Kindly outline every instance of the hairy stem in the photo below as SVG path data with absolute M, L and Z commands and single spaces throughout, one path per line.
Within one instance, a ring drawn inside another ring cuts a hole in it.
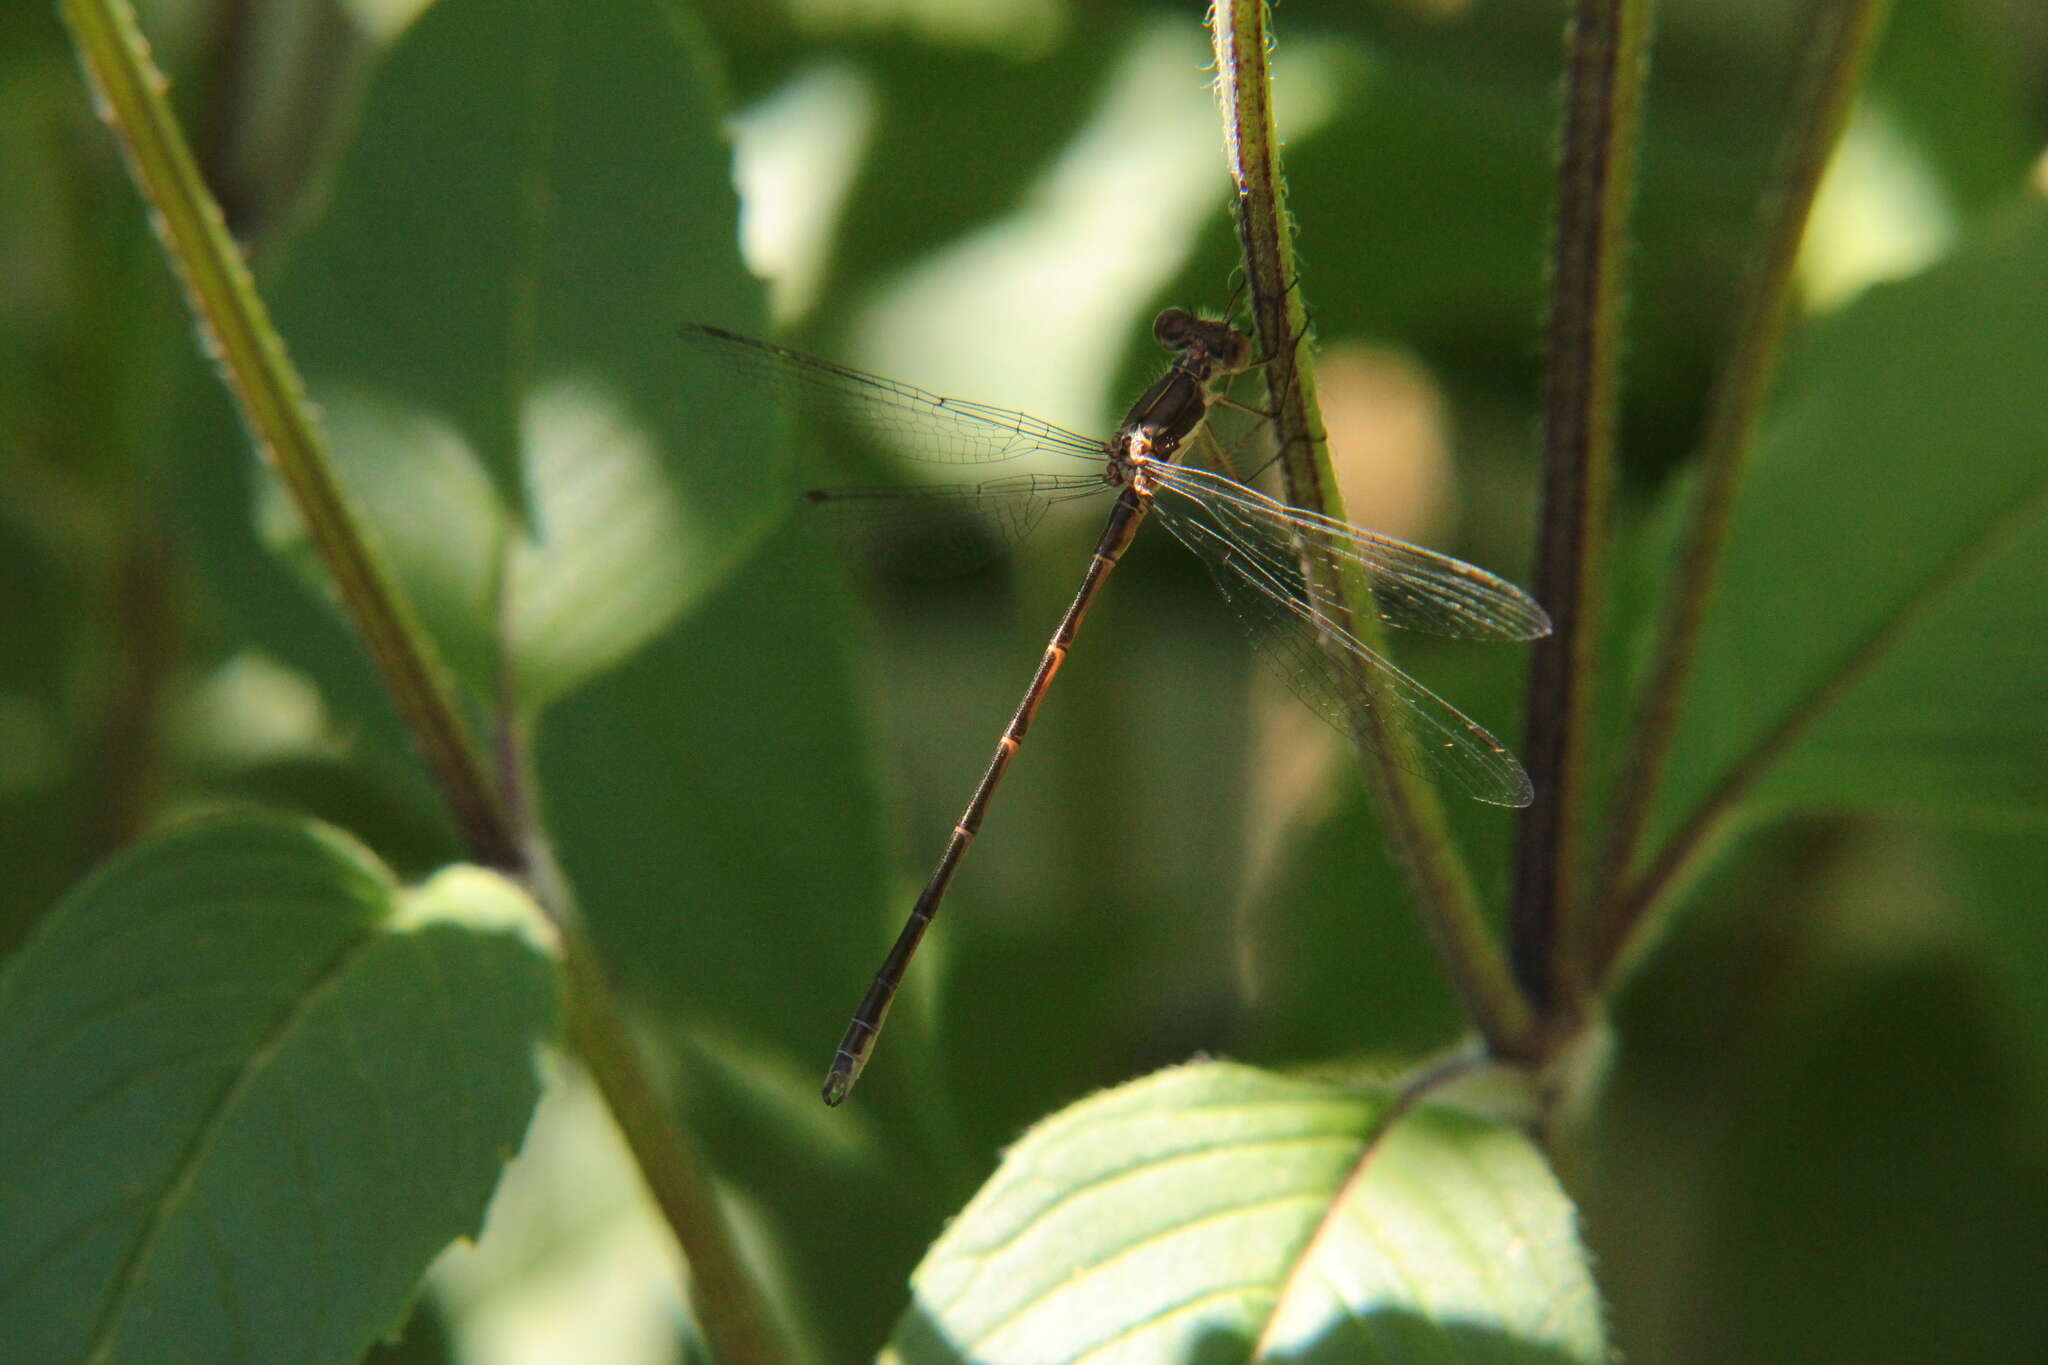
M 248 430 L 303 518 L 312 544 L 334 581 L 344 607 L 471 848 L 493 868 L 518 869 L 517 846 L 481 759 L 457 708 L 452 682 L 362 529 L 307 405 L 303 383 L 277 333 L 164 96 L 165 86 L 125 0 L 65 0 L 64 8 L 102 112 L 115 131 L 212 354 L 242 411 Z
M 1624 266 L 1649 18 L 1649 0 L 1577 0 L 1567 36 L 1567 67 L 1547 334 L 1543 437 L 1543 506 L 1533 590 L 1554 621 L 1554 633 L 1533 648 L 1523 743 L 1536 795 L 1518 825 L 1509 918 L 1510 954 L 1517 980 L 1542 1013 L 1572 1015 L 1579 1009 L 1567 927 L 1578 901 L 1594 664 L 1600 626 L 1621 343 Z
M 1791 304 L 1798 251 L 1824 170 L 1843 129 L 1881 28 L 1884 0 L 1820 0 L 1811 13 L 1803 66 L 1775 175 L 1762 205 L 1759 258 L 1739 308 L 1734 333 L 1711 400 L 1698 461 L 1700 481 L 1684 527 L 1676 573 L 1664 605 L 1601 859 L 1597 901 L 1582 948 L 1597 988 L 1649 904 L 1628 883 L 1665 773 L 1685 692 L 1721 562 L 1737 494 L 1758 419 L 1779 355 Z M 1673 848 L 1659 853 L 1659 866 L 1672 863 Z M 1652 873 L 1652 885 L 1669 881 Z
M 1268 71 L 1269 37 L 1265 0 L 1216 0 L 1210 13 L 1217 63 L 1217 97 L 1224 117 L 1228 158 L 1238 192 L 1237 219 L 1252 313 L 1289 501 L 1343 520 L 1342 500 L 1330 467 L 1311 367 L 1303 363 L 1308 321 L 1296 280 Z M 1394 859 L 1404 872 L 1427 932 L 1458 994 L 1490 1049 L 1501 1056 L 1527 1056 L 1531 1037 L 1529 1009 L 1483 916 L 1471 875 L 1447 827 L 1440 798 L 1413 760 L 1400 762 L 1415 743 L 1397 718 L 1375 707 L 1349 718 L 1356 732 L 1374 737 L 1363 753 L 1367 776 Z M 1343 627 L 1376 652 L 1386 649 L 1368 586 L 1355 569 L 1332 582 L 1321 563 L 1309 562 L 1303 571 Z M 1361 667 L 1347 655 L 1339 658 L 1340 667 Z

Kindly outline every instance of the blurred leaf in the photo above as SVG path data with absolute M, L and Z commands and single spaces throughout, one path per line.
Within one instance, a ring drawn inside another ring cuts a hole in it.
M 1455 1039 L 1464 1024 L 1377 832 L 1365 794 L 1348 774 L 1344 799 L 1324 820 L 1295 840 L 1285 856 L 1290 872 L 1258 913 L 1251 952 L 1257 965 L 1256 991 L 1250 1004 L 1244 1055 L 1265 1062 L 1305 1062 L 1365 1052 L 1403 1056 L 1422 1055 Z
M 2023 90 L 2027 60 L 1992 10 L 1974 0 L 1919 0 L 1890 7 L 1886 33 L 1872 73 L 1872 95 L 1904 116 L 1917 143 L 1940 170 L 1947 190 L 1968 210 L 1986 208 L 2010 193 L 2039 149 L 2039 135 L 2030 127 Z
M 2017 1159 L 2007 1049 L 1986 1024 L 1978 991 L 1953 961 L 1932 960 L 1867 975 L 1849 995 L 1822 995 L 1823 1016 L 1797 1009 L 1745 1080 L 1715 1199 L 1702 1211 L 1705 1234 L 1691 1296 L 1698 1308 L 1683 1358 L 1808 1365 L 1875 1361 L 2038 1361 L 2048 1349 L 2048 1311 L 2036 1289 L 2048 1276 L 2041 1226 L 2048 1215 L 2048 1165 Z M 1938 1293 L 1926 1284 L 1930 1267 L 1942 1268 Z
M 881 1339 L 897 1302 L 876 1283 L 908 1268 L 944 1213 L 943 1161 L 923 1143 L 898 1075 L 878 1069 L 850 1109 L 829 1113 L 818 1099 L 826 1064 L 895 927 L 873 766 L 849 643 L 849 600 L 814 545 L 793 531 L 774 538 L 744 571 L 632 662 L 555 707 L 538 739 L 537 764 L 549 826 L 601 954 L 622 994 L 683 1034 L 686 1063 L 677 1088 L 685 1121 L 720 1170 L 773 1224 L 815 1321 L 845 1351 L 864 1352 Z M 918 1035 L 918 1010 L 906 1000 L 885 1047 L 912 1047 Z M 848 1229 L 861 1228 L 862 1256 L 846 1255 Z
M 995 1152 L 1026 1125 L 1081 1095 L 1231 1040 L 1236 1022 L 1230 938 L 1244 824 L 1246 678 L 1258 667 L 1200 565 L 1164 533 L 1141 535 L 1090 615 L 946 903 L 935 993 L 939 1074 L 955 1096 L 970 1151 Z M 1017 564 L 1016 596 L 972 622 L 929 613 L 920 636 L 890 653 L 898 720 L 892 734 L 914 762 L 906 840 L 920 880 L 940 852 L 1073 590 L 1095 528 L 1091 514 Z M 899 922 L 908 898 L 890 907 Z
M 507 883 L 480 870 L 453 868 L 417 891 L 404 891 L 354 843 L 308 822 L 241 816 L 196 823 L 124 855 L 83 884 L 47 917 L 0 977 L 0 1172 L 0 1339 L 20 1359 L 216 1359 L 227 1341 L 242 1360 L 351 1362 L 398 1324 L 430 1259 L 453 1237 L 475 1233 L 503 1162 L 517 1146 L 538 1094 L 534 1050 L 555 1028 L 553 973 L 532 906 Z
M 87 824 L 72 718 L 66 714 L 66 675 L 84 655 L 79 638 L 87 621 L 76 608 L 86 586 L 47 542 L 0 507 L 0 601 L 7 602 L 6 648 L 0 648 L 0 848 L 6 848 L 7 877 L 0 884 L 0 958 L 5 956 L 35 916 L 48 908 L 86 861 Z
M 975 2 L 947 7 L 890 6 L 780 10 L 743 0 L 707 0 L 698 7 L 725 57 L 740 101 L 751 103 L 801 75 L 826 67 L 851 69 L 874 95 L 874 122 L 843 211 L 835 225 L 818 300 L 804 318 L 806 348 L 836 353 L 820 336 L 844 325 L 880 283 L 1015 209 L 1096 111 L 1110 66 L 1126 48 L 1134 24 L 1154 16 L 1144 5 L 1103 0 L 1083 6 L 987 5 L 983 11 L 1009 10 L 986 27 L 974 23 Z M 964 28 L 945 34 L 947 16 L 967 16 Z
M 1232 1064 L 1179 1067 L 1091 1099 L 1043 1123 L 1007 1153 L 1003 1167 L 939 1240 L 913 1279 L 914 1299 L 885 1358 L 906 1362 L 1099 1359 L 1241 1361 L 1247 1354 L 1292 1360 L 1604 1362 L 1600 1316 L 1568 1203 L 1536 1150 L 1514 1129 L 1447 1109 L 1419 1107 L 1389 1121 L 1389 1098 L 1282 1079 Z
M 2048 1162 L 2021 1096 L 2033 1058 L 2012 1024 L 2042 1011 L 1997 1009 L 2000 996 L 2042 974 L 2037 932 L 1999 932 L 2038 919 L 2041 849 L 1968 831 L 1924 833 L 1860 821 L 1789 820 L 1769 827 L 1711 868 L 1689 913 L 1628 984 L 1614 1011 L 1621 1043 L 1601 1110 L 1582 1210 L 1617 1345 L 1631 1361 L 1837 1362 L 2040 1359 L 2048 1318 L 2033 1288 L 2048 1270 L 2039 1229 L 2048 1213 Z
M 83 624 L 75 607 L 89 586 L 75 567 L 65 562 L 60 546 L 40 532 L 31 516 L 16 516 L 14 507 L 0 507 L 0 599 L 8 603 L 7 637 L 10 646 L 0 653 L 0 694 L 15 694 L 47 704 L 55 702 L 63 693 L 66 660 L 74 656 Z M 0 791 L 7 786 L 7 771 L 0 767 Z
M 1303 220 L 1303 248 L 1323 255 L 1337 249 L 1380 268 L 1318 272 L 1314 279 L 1318 325 L 1395 336 L 1429 350 L 1452 351 L 1485 344 L 1514 343 L 1524 365 L 1539 321 L 1547 194 L 1552 169 L 1554 52 L 1508 46 L 1483 25 L 1468 24 L 1432 31 L 1429 42 L 1398 47 L 1388 55 L 1364 48 L 1357 88 L 1331 121 L 1288 152 L 1289 196 Z M 1473 62 L 1496 79 L 1474 80 Z M 1546 39 L 1556 32 L 1553 17 L 1540 26 Z
M 436 826 L 420 824 L 415 811 L 362 767 L 323 755 L 282 755 L 221 771 L 193 775 L 203 781 L 209 799 L 294 811 L 347 830 L 351 836 L 377 851 L 381 859 L 402 874 L 423 875 L 442 861 L 448 849 Z
M 589 7 L 554 0 L 443 0 L 395 44 L 372 82 L 320 217 L 290 247 L 273 294 L 280 325 L 327 416 L 338 462 L 431 632 L 479 696 L 498 696 L 500 639 L 509 635 L 517 694 L 530 704 L 561 694 L 629 655 L 720 579 L 764 530 L 779 498 L 780 471 L 752 413 L 684 359 L 673 330 L 686 317 L 750 327 L 758 316 L 757 288 L 738 262 L 735 200 L 705 54 L 666 7 L 645 0 Z M 273 538 L 297 536 L 291 519 L 276 519 Z
M 1292 0 L 1277 16 L 1278 42 L 1338 33 L 1356 44 L 1363 73 L 1331 121 L 1287 150 L 1290 210 L 1300 225 L 1305 287 L 1324 337 L 1359 331 L 1420 350 L 1468 400 L 1514 404 L 1520 459 L 1534 453 L 1527 438 L 1540 382 L 1542 293 L 1549 254 L 1564 10 L 1547 0 L 1476 0 L 1469 4 Z M 1667 465 L 1685 452 L 1747 247 L 1756 198 L 1768 172 L 1793 27 L 1781 7 L 1660 4 L 1657 50 L 1649 80 L 1630 263 L 1629 364 L 1623 455 L 1634 467 Z M 1229 250 L 1205 264 L 1212 291 L 1237 261 Z
M 673 1018 L 713 1021 L 786 1051 L 790 1060 L 823 1065 L 872 968 L 869 950 L 882 941 L 875 915 L 883 885 L 872 776 L 852 695 L 843 592 L 835 590 L 816 551 L 795 534 L 784 534 L 690 620 L 617 674 L 561 705 L 540 736 L 538 762 L 552 829 L 602 950 L 623 986 Z
M 0 719 L 0 843 L 7 874 L 0 886 L 0 955 L 100 857 L 130 836 L 155 783 L 154 704 L 177 657 L 183 623 L 175 565 L 165 563 L 142 472 L 163 438 L 165 378 L 199 366 L 174 285 L 115 146 L 96 121 L 72 46 L 54 8 L 37 6 L 0 17 L 0 298 Z
M 241 778 L 254 778 L 251 794 L 321 818 L 345 817 L 345 826 L 394 866 L 431 866 L 461 858 L 461 842 L 361 645 L 337 610 L 308 591 L 303 559 L 296 574 L 261 542 L 250 510 L 264 499 L 276 499 L 275 486 L 254 460 L 224 390 L 208 375 L 182 392 L 182 410 L 170 441 L 177 465 L 165 495 L 200 590 L 197 613 L 220 638 L 224 655 L 238 647 L 256 650 L 313 681 L 345 751 L 341 759 L 358 771 L 360 795 L 322 783 L 316 804 L 298 804 L 309 792 L 300 782 L 271 780 L 264 774 L 242 774 L 228 785 L 239 790 Z M 388 813 L 366 823 L 360 817 L 379 806 Z
M 1818 721 L 1798 736 L 1750 794 L 1754 805 L 1879 808 L 1939 817 L 2048 809 L 2048 599 L 2037 590 L 2048 568 L 2048 386 L 2039 382 L 2039 338 L 2048 332 L 2048 205 L 2030 201 L 1987 222 L 1949 260 L 1911 281 L 1873 290 L 1841 314 L 1816 324 L 1793 356 L 1735 512 L 1725 570 L 1711 606 L 1674 756 L 1666 819 L 1688 810 L 1787 719 L 1817 710 Z
M 80 865 L 90 861 L 83 836 L 87 815 L 85 795 L 74 781 L 46 780 L 0 795 L 0 847 L 7 849 L 5 888 L 0 893 L 0 961 L 11 953 L 39 916 L 46 912 L 76 876 Z
M 451 1365 L 455 1357 L 444 1316 L 431 1297 L 416 1302 L 397 1334 L 378 1342 L 364 1359 L 364 1365 Z
M 2027 1085 L 2037 1134 L 2048 1134 L 2048 916 L 2042 913 L 2041 887 L 2048 886 L 2048 842 L 2036 828 L 2013 830 L 1957 830 L 1946 833 L 1950 859 L 1947 877 L 1972 928 L 1972 958 L 1987 979 L 1986 1008 L 1990 1016 L 2007 1023 L 2031 1072 Z
M 938 49 L 919 44 L 875 43 L 860 51 L 878 89 L 878 118 L 873 140 L 845 208 L 817 318 L 834 324 L 848 316 L 876 285 L 945 243 L 959 240 L 994 217 L 1017 208 L 1028 186 L 1046 171 L 1095 110 L 1110 64 L 1127 45 L 1131 18 L 1094 5 L 1075 8 L 1069 32 L 1057 48 L 1021 61 L 1017 54 Z
M 1231 1054 L 1267 1065 L 1314 1063 L 1337 1057 L 1405 1061 L 1452 1045 L 1469 1025 L 1407 898 L 1406 887 L 1391 862 L 1351 749 L 1342 747 L 1330 757 L 1335 769 L 1329 811 L 1289 834 L 1277 859 L 1278 875 L 1242 922 L 1253 970 L 1244 1037 L 1231 1045 Z M 1399 664 L 1501 736 L 1511 749 L 1519 748 L 1518 704 L 1525 649 L 1435 641 L 1408 635 L 1390 641 Z M 1487 904 L 1503 904 L 1512 816 L 1496 807 L 1459 800 L 1447 810 Z M 1286 763 L 1285 755 L 1264 755 L 1256 761 Z

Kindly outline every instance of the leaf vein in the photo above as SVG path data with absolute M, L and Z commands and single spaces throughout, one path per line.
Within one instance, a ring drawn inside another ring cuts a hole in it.
M 345 944 L 329 963 L 310 979 L 306 990 L 259 1041 L 233 1079 L 227 1083 L 195 1127 L 184 1152 L 150 1212 L 132 1251 L 119 1273 L 84 1359 L 91 1365 L 98 1365 L 110 1359 L 121 1321 L 159 1247 L 171 1214 L 189 1195 L 200 1171 L 236 1107 L 281 1051 L 293 1030 L 348 972 L 358 957 L 380 938 L 377 924 L 368 924 L 359 940 Z

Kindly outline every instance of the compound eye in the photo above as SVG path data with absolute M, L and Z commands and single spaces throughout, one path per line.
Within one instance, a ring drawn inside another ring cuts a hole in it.
M 1236 373 L 1250 368 L 1253 361 L 1253 352 L 1251 339 L 1242 333 L 1232 330 L 1227 332 L 1228 346 L 1227 354 L 1217 357 L 1220 368 L 1229 373 Z
M 1190 345 L 1195 321 L 1187 311 L 1177 308 L 1169 308 L 1160 312 L 1155 319 L 1153 330 L 1155 339 L 1162 347 L 1173 350 L 1184 350 Z

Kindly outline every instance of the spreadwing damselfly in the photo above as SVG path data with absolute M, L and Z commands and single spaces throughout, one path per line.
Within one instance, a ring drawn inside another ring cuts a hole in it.
M 1016 411 L 946 397 L 706 325 L 686 324 L 681 334 L 736 377 L 811 415 L 890 442 L 917 459 L 955 465 L 996 465 L 1028 455 L 1067 457 L 1076 468 L 931 487 L 818 490 L 807 498 L 888 519 L 902 512 L 931 524 L 983 520 L 1005 539 L 1022 538 L 1051 503 L 1094 494 L 1116 494 L 1082 580 L 928 882 L 844 1035 L 822 1092 L 828 1106 L 842 1102 L 862 1071 L 909 964 L 1080 626 L 1080 622 L 1148 514 L 1200 559 L 1258 650 L 1309 706 L 1361 747 L 1493 805 L 1526 806 L 1534 794 L 1522 767 L 1493 736 L 1367 645 L 1350 628 L 1338 585 L 1354 575 L 1370 588 L 1377 617 L 1393 626 L 1460 638 L 1527 641 L 1550 632 L 1542 607 L 1513 584 L 1457 559 L 1278 501 L 1219 472 L 1180 462 L 1200 437 L 1222 381 L 1253 366 L 1251 339 L 1228 325 L 1169 308 L 1155 320 L 1154 336 L 1174 357 L 1168 371 L 1140 397 L 1108 439 L 1093 439 Z

